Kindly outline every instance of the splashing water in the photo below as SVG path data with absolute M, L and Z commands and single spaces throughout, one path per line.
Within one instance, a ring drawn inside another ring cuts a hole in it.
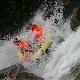
M 27 68 L 32 72 L 38 75 L 39 76 L 43 77 L 46 80 L 62 80 L 61 78 L 64 74 L 68 74 L 69 71 L 71 67 L 77 63 L 77 61 L 80 57 L 79 53 L 80 49 L 80 29 L 76 32 L 75 33 L 71 31 L 70 26 L 70 21 L 69 19 L 65 22 L 63 18 L 63 13 L 62 8 L 63 10 L 63 4 L 60 2 L 55 2 L 55 6 L 54 4 L 55 9 L 53 11 L 54 15 L 50 15 L 52 16 L 48 19 L 44 20 L 44 16 L 43 16 L 46 12 L 46 10 L 42 11 L 38 10 L 35 15 L 31 21 L 33 21 L 30 23 L 45 27 L 49 34 L 51 35 L 53 43 L 52 44 L 49 50 L 50 52 L 49 51 L 50 57 L 49 55 L 45 55 L 41 57 L 40 58 L 40 64 L 38 63 L 33 62 L 31 63 L 26 64 L 26 63 L 22 65 Z M 12 65 L 12 64 L 19 63 L 20 63 L 18 59 L 17 58 L 16 54 L 18 50 L 16 46 L 10 41 L 6 41 L 4 42 L 3 40 L 4 43 L 5 44 L 1 43 L 0 44 L 4 44 L 2 45 L 0 47 L 0 69 L 2 69 Z M 31 40 L 32 42 L 34 39 L 34 34 L 33 36 L 30 29 L 27 33 L 26 26 L 22 29 L 22 30 L 16 37 L 20 38 L 18 39 L 22 38 L 26 39 L 27 38 Z M 59 9 L 60 9 L 60 12 L 56 11 Z M 55 24 L 55 19 L 57 19 L 57 21 Z M 72 80 L 74 80 L 73 77 Z M 2 42 L 1 40 L 0 42 Z
M 17 51 L 17 49 L 13 43 L 10 42 L 12 41 L 0 41 L 1 42 L 3 42 L 2 45 L 0 44 L 1 45 L 0 48 L 0 70 L 5 68 L 14 64 L 19 63 L 19 60 L 18 60 L 16 55 Z

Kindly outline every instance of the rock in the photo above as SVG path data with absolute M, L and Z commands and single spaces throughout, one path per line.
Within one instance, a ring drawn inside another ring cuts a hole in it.
M 13 65 L 7 68 L 0 70 L 0 80 L 45 80 L 43 79 L 32 73 L 31 73 L 25 68 L 20 64 L 17 64 Z
M 2 36 L 0 37 L 2 37 L 8 34 L 13 35 L 15 31 L 16 34 L 19 30 L 20 31 L 23 26 L 25 22 L 29 21 L 29 20 L 33 15 L 34 13 L 38 8 L 44 0 L 0 0 L 0 33 L 2 33 Z
M 63 76 L 60 76 L 62 77 L 58 80 L 80 80 L 80 63 L 76 63 L 78 64 L 73 65 L 68 73 L 63 74 Z
M 64 8 L 63 9 L 63 15 L 65 19 L 71 15 L 74 9 L 80 6 L 80 0 L 61 0 L 63 3 Z
M 78 27 L 80 24 L 80 8 L 78 8 L 74 10 L 72 16 L 71 15 L 70 25 L 72 30 L 75 31 L 76 31 Z
M 17 79 L 15 80 L 45 80 L 41 78 L 32 73 L 24 72 L 22 72 L 17 75 Z
M 0 70 L 0 79 L 5 78 L 7 76 L 11 76 L 11 75 L 16 73 L 17 71 L 17 73 L 23 71 L 24 69 L 24 67 L 20 64 L 17 64 L 13 65 L 4 69 Z

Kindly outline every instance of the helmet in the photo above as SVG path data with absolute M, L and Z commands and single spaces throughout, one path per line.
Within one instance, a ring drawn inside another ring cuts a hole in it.
M 16 46 L 18 43 L 18 38 L 14 38 L 13 42 Z
M 32 24 L 32 25 L 32 30 L 33 32 L 35 28 L 36 30 L 37 26 L 38 25 Z

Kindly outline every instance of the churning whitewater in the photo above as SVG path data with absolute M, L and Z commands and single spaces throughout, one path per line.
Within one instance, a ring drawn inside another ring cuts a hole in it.
M 48 53 L 50 55 L 45 55 L 41 57 L 40 58 L 40 64 L 34 62 L 28 63 L 23 63 L 24 67 L 28 68 L 29 71 L 35 73 L 33 74 L 37 74 L 37 75 L 42 77 L 46 80 L 62 80 L 62 76 L 64 76 L 64 75 L 69 73 L 69 71 L 71 68 L 71 67 L 75 65 L 76 62 L 77 64 L 80 57 L 79 53 L 80 49 L 80 30 L 79 28 L 76 32 L 72 32 L 70 26 L 70 22 L 69 17 L 65 22 L 63 18 L 63 13 L 62 8 L 63 10 L 63 3 L 59 4 L 59 2 L 55 2 L 57 3 L 54 6 L 55 8 L 53 12 L 54 12 L 54 15 L 51 15 L 51 17 L 46 19 L 47 20 L 44 20 L 44 16 L 43 16 L 46 12 L 46 10 L 44 10 L 44 12 L 40 10 L 37 11 L 33 18 L 33 19 L 30 20 L 30 23 L 45 27 L 50 34 L 52 38 L 52 43 Z M 1 39 L 0 48 L 0 70 L 12 65 L 16 63 L 20 63 L 20 62 L 16 55 L 18 50 L 16 46 L 12 43 L 11 39 L 8 41 L 2 41 Z M 25 27 L 30 25 L 26 24 L 21 31 L 22 32 L 19 32 L 17 36 L 14 37 L 21 38 L 26 38 L 26 37 L 33 41 L 33 35 L 31 35 L 30 29 L 28 32 Z M 54 18 L 57 18 L 58 20 L 58 21 L 56 24 Z M 69 80 L 73 80 L 73 76 L 71 79 L 67 79 Z M 56 11 L 59 9 L 60 9 L 60 12 Z M 46 9 L 45 7 L 44 9 Z

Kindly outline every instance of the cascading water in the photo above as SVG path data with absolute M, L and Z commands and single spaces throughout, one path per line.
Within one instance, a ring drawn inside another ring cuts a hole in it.
M 18 63 L 20 61 L 18 60 L 16 55 L 17 49 L 13 43 L 10 42 L 12 41 L 0 41 L 0 42 L 4 42 L 1 44 L 0 45 L 1 45 L 0 48 L 0 70 L 12 65 Z
M 40 58 L 40 64 L 38 64 L 34 62 L 28 64 L 26 63 L 21 65 L 25 65 L 23 66 L 29 69 L 28 70 L 38 75 L 39 76 L 43 77 L 46 80 L 74 80 L 74 77 L 63 79 L 62 78 L 66 73 L 67 75 L 72 66 L 74 66 L 77 61 L 80 57 L 79 55 L 80 47 L 80 36 L 79 38 L 80 33 L 80 29 L 76 32 L 72 32 L 70 28 L 70 20 L 64 21 L 63 17 L 63 13 L 62 8 L 63 10 L 63 4 L 60 2 L 56 1 L 54 6 L 54 10 L 53 11 L 54 15 L 50 15 L 52 16 L 50 18 L 46 18 L 46 20 L 44 20 L 44 16 L 46 12 L 47 7 L 46 9 L 45 7 L 43 11 L 39 10 L 38 10 L 33 18 L 30 22 L 37 25 L 45 27 L 50 34 L 53 40 L 52 40 L 53 42 L 49 50 L 49 54 L 51 55 L 45 55 L 41 57 Z M 10 41 L 6 41 L 4 42 L 3 40 L 4 44 L 3 43 L 0 43 L 4 45 L 1 45 L 0 48 L 0 69 L 2 69 L 12 65 L 16 63 L 20 63 L 18 59 L 17 58 L 16 54 L 18 50 L 16 46 Z M 32 40 L 34 36 L 31 34 L 30 29 L 27 33 L 26 27 L 26 25 L 22 30 L 16 37 L 21 38 L 26 38 L 24 39 L 28 38 L 33 41 L 34 40 Z
M 50 57 L 50 62 L 46 65 L 46 69 L 47 71 L 44 76 L 46 76 L 44 77 L 48 79 L 49 78 L 53 78 L 48 80 L 60 80 L 61 77 L 65 74 L 67 74 L 71 67 L 75 65 L 79 59 L 80 58 L 79 53 L 79 48 L 80 50 L 79 45 L 80 45 L 79 42 L 80 44 L 80 39 L 79 35 L 80 33 L 80 29 L 75 33 L 70 34 L 68 38 L 66 38 L 66 40 L 59 46 L 58 47 L 56 50 L 57 51 L 55 51 L 51 54 L 53 55 L 51 59 Z

